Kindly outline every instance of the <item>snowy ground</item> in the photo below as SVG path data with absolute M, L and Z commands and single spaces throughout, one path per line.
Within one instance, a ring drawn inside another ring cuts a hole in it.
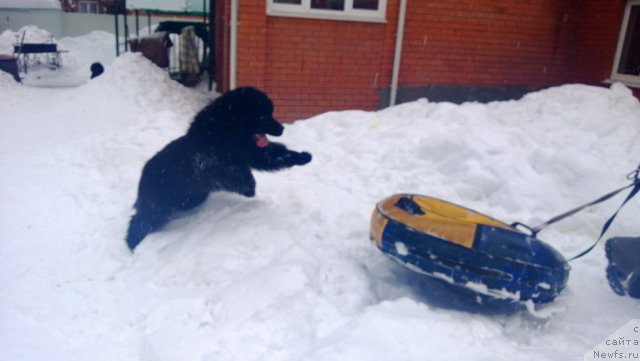
M 4 72 L 0 77 L 0 360 L 235 360 L 581 360 L 583 354 L 632 318 L 640 318 L 640 301 L 614 295 L 605 280 L 606 261 L 601 247 L 573 264 L 568 286 L 555 302 L 539 309 L 537 318 L 526 311 L 504 312 L 474 308 L 384 257 L 368 240 L 369 217 L 377 200 L 398 192 L 420 193 L 449 200 L 509 222 L 519 221 L 534 225 L 628 183 L 624 176 L 640 164 L 640 103 L 620 84 L 607 89 L 572 84 L 531 94 L 518 101 L 458 105 L 421 100 L 376 112 L 349 111 L 328 113 L 287 126 L 282 140 L 292 148 L 313 152 L 313 163 L 280 173 L 257 175 L 257 195 L 253 200 L 225 193 L 214 194 L 199 210 L 147 238 L 132 255 L 123 241 L 142 164 L 172 138 L 182 135 L 195 112 L 214 96 L 182 87 L 139 55 L 127 54 L 112 61 L 109 56 L 111 37 L 94 33 L 85 37 L 59 40 L 70 49 L 66 70 L 85 85 L 63 88 L 38 88 L 15 84 Z M 539 236 L 569 257 L 593 242 L 605 220 L 621 202 L 623 195 L 545 230 Z M 624 209 L 607 236 L 640 236 L 640 201 L 636 198 Z M 107 65 L 105 75 L 88 82 L 88 65 L 98 56 Z

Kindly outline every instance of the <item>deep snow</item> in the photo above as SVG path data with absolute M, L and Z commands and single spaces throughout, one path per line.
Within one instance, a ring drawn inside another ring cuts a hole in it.
M 70 87 L 82 85 L 87 82 L 91 74 L 90 67 L 93 62 L 100 62 L 106 64 L 110 63 L 115 56 L 115 35 L 102 31 L 94 31 L 81 37 L 65 37 L 56 41 L 51 33 L 35 26 L 26 26 L 18 31 L 5 30 L 0 35 L 0 54 L 12 54 L 14 44 L 25 43 L 47 43 L 54 42 L 58 44 L 58 49 L 66 52 L 61 55 L 62 68 L 51 71 L 48 58 L 44 55 L 31 55 L 32 59 L 29 63 L 27 74 L 23 74 L 22 82 L 26 85 L 44 87 L 52 86 L 57 87 L 65 86 Z
M 615 295 L 606 283 L 603 247 L 573 263 L 568 287 L 553 304 L 538 308 L 536 317 L 525 310 L 510 312 L 482 312 L 384 257 L 368 240 L 369 217 L 377 200 L 398 192 L 420 193 L 445 199 L 509 222 L 519 221 L 534 225 L 628 183 L 624 176 L 640 163 L 640 103 L 619 83 L 609 89 L 570 84 L 530 94 L 518 101 L 458 105 L 420 100 L 376 112 L 351 111 L 331 112 L 287 126 L 282 140 L 292 149 L 311 151 L 315 158 L 309 165 L 274 174 L 257 173 L 257 197 L 250 199 L 223 193 L 213 194 L 201 208 L 146 239 L 132 256 L 126 247 L 124 237 L 142 164 L 168 141 L 184 133 L 193 115 L 214 95 L 181 87 L 140 55 L 126 54 L 111 62 L 112 39 L 97 33 L 59 41 L 73 48 L 65 60 L 68 72 L 87 84 L 71 88 L 38 88 L 15 84 L 8 74 L 0 74 L 0 360 L 500 360 L 581 360 L 583 354 L 632 318 L 640 318 L 640 301 Z M 569 257 L 589 246 L 624 194 L 544 230 L 539 236 Z M 640 236 L 640 202 L 636 198 L 623 209 L 607 236 Z M 88 82 L 88 66 L 96 55 L 107 65 L 104 75 Z

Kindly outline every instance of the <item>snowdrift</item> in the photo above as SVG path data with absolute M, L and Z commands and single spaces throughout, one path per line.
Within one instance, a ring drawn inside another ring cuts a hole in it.
M 10 77 L 0 76 L 0 200 L 0 360 L 369 360 L 575 360 L 638 313 L 639 301 L 618 296 L 609 289 L 605 274 L 606 261 L 602 247 L 572 265 L 572 278 L 555 302 L 538 310 L 538 318 L 525 311 L 506 314 L 467 308 L 437 286 L 425 283 L 379 253 L 368 240 L 370 212 L 376 201 L 394 193 L 427 194 L 461 204 L 503 220 L 535 224 L 626 183 L 624 176 L 640 163 L 640 103 L 619 83 L 608 89 L 571 84 L 530 94 L 518 101 L 458 105 L 420 100 L 376 112 L 349 111 L 328 113 L 287 126 L 283 140 L 293 148 L 309 150 L 315 157 L 309 165 L 283 173 L 257 174 L 257 195 L 253 200 L 223 193 L 213 195 L 201 208 L 146 239 L 133 256 L 123 241 L 142 164 L 160 148 L 184 132 L 191 118 L 212 96 L 179 86 L 140 56 L 128 54 L 106 64 L 105 74 L 80 87 L 60 89 L 33 88 L 14 84 Z M 547 229 L 540 235 L 565 255 L 573 255 L 594 240 L 602 224 L 619 203 L 617 198 Z M 622 211 L 608 236 L 639 236 L 640 205 L 635 199 Z

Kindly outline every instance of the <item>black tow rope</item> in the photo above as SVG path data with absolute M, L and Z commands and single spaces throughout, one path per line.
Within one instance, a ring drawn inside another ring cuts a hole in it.
M 633 189 L 631 191 L 616 211 L 605 223 L 598 238 L 595 243 L 585 250 L 568 260 L 572 261 L 585 255 L 595 248 L 595 247 L 602 238 L 624 205 L 640 191 L 640 164 L 637 169 L 629 173 L 626 178 L 632 181 L 632 183 L 602 196 L 595 200 L 586 204 L 554 217 L 547 221 L 535 227 L 531 227 L 519 222 L 512 223 L 511 226 L 516 227 L 520 226 L 525 228 L 530 231 L 532 237 L 536 237 L 539 232 L 550 225 L 569 217 L 581 211 L 586 208 L 603 202 L 611 198 L 626 189 L 631 188 Z

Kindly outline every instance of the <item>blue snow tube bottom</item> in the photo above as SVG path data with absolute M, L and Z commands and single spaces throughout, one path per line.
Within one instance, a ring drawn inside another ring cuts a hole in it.
M 619 295 L 627 295 L 633 298 L 640 298 L 640 237 L 618 237 L 607 240 L 605 247 L 606 256 L 609 262 L 606 270 L 607 278 L 612 289 Z
M 505 223 L 461 206 L 428 196 L 409 194 L 396 194 L 377 203 L 371 218 L 370 238 L 382 252 L 411 270 L 439 280 L 455 288 L 463 289 L 468 294 L 486 298 L 509 300 L 516 302 L 530 300 L 536 303 L 552 302 L 566 286 L 570 268 L 564 257 L 549 245 L 516 229 Z

